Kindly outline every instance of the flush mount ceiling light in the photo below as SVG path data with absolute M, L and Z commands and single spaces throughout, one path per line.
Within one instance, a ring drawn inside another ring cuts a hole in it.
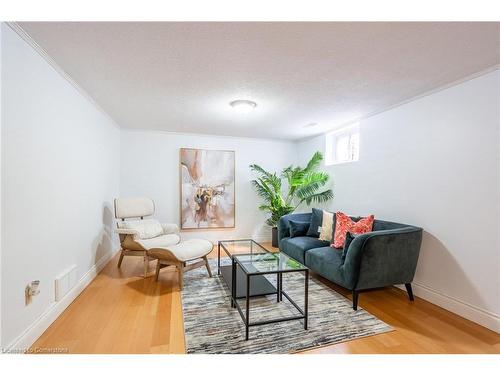
M 257 105 L 258 104 L 254 102 L 249 100 L 234 100 L 229 103 L 231 107 L 239 113 L 248 113 L 252 111 Z

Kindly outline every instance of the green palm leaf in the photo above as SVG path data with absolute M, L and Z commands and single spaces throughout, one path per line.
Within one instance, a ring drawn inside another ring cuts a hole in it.
M 322 187 L 328 182 L 329 178 L 328 174 L 321 172 L 310 172 L 303 180 L 303 184 L 297 189 L 296 194 L 297 197 L 301 202 L 306 200 L 310 196 L 314 194 Z
M 312 171 L 316 169 L 320 166 L 321 162 L 323 159 L 321 152 L 317 151 L 316 151 L 308 163 L 304 170 L 306 173 Z
M 250 165 L 250 169 L 259 176 L 255 180 L 250 181 L 258 195 L 265 202 L 259 206 L 259 210 L 269 212 L 270 216 L 266 221 L 269 226 L 275 226 L 281 217 L 294 211 L 299 204 L 305 202 L 308 206 L 312 203 L 324 203 L 333 198 L 333 191 L 329 189 L 319 192 L 317 192 L 329 182 L 329 175 L 325 172 L 318 171 L 324 156 L 319 152 L 316 152 L 309 161 L 305 168 L 290 166 L 284 168 L 280 174 L 272 173 L 267 171 L 257 164 Z M 286 181 L 288 190 L 286 196 L 283 192 L 283 180 Z
M 264 201 L 269 202 L 272 200 L 272 197 L 270 193 L 269 194 L 269 189 L 267 188 L 257 180 L 252 180 L 251 182 L 255 189 L 257 193 Z
M 249 165 L 251 170 L 260 174 L 267 177 L 268 178 L 272 175 L 271 173 L 266 171 L 260 166 L 256 164 Z
M 333 190 L 329 189 L 322 192 L 310 195 L 309 197 L 304 200 L 304 201 L 308 206 L 312 203 L 320 204 L 325 203 L 330 200 L 333 199 Z

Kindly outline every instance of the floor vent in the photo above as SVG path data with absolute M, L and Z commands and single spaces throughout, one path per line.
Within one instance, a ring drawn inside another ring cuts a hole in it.
M 76 277 L 76 273 L 77 267 L 74 265 L 60 275 L 55 279 L 55 301 L 59 301 L 75 286 L 77 281 Z

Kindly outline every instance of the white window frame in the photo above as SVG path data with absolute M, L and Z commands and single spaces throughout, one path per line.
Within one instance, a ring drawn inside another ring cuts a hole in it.
M 328 133 L 325 136 L 325 165 L 335 165 L 355 162 L 359 160 L 360 139 L 359 124 L 355 123 Z M 339 142 L 347 140 L 347 151 L 349 155 L 345 158 L 339 158 L 338 152 Z M 357 149 L 354 148 L 355 142 L 357 143 Z M 357 141 L 355 139 L 357 137 Z

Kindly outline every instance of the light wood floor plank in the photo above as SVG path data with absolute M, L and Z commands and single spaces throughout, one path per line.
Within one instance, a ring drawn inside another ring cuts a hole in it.
M 32 347 L 67 348 L 70 353 L 185 353 L 185 344 L 181 298 L 177 283 L 177 275 L 173 267 L 161 270 L 159 282 L 154 281 L 154 261 L 150 265 L 150 277 L 142 278 L 142 258 L 126 257 L 120 270 L 116 267 L 119 257 L 115 257 L 35 343 Z M 500 353 L 500 335 L 419 298 L 411 303 L 404 292 L 394 287 L 360 294 L 359 306 L 394 327 L 395 331 L 303 352 L 308 353 Z M 320 280 L 350 299 L 350 292 L 321 278 Z M 217 256 L 215 250 L 210 257 Z

